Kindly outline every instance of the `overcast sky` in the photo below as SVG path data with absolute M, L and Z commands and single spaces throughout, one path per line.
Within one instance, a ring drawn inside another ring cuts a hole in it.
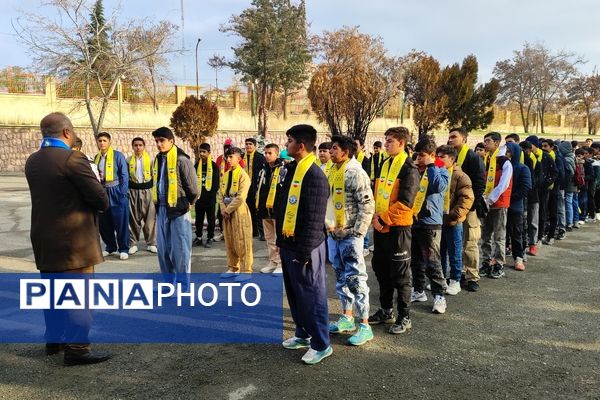
M 600 43 L 597 26 L 600 15 L 600 0 L 574 0 L 568 1 L 546 0 L 415 0 L 411 1 L 373 0 L 306 0 L 307 17 L 311 25 L 311 33 L 315 34 L 349 25 L 358 25 L 362 32 L 381 36 L 391 55 L 402 55 L 413 49 L 422 50 L 434 56 L 444 65 L 460 61 L 468 54 L 475 54 L 480 64 L 480 81 L 489 79 L 496 61 L 511 57 L 513 50 L 521 48 L 524 42 L 541 42 L 553 49 L 566 49 L 584 57 L 589 62 L 580 68 L 587 73 L 600 63 Z M 187 54 L 171 60 L 171 77 L 175 84 L 195 84 L 194 47 L 198 38 L 202 39 L 199 54 L 200 84 L 214 83 L 214 73 L 206 64 L 207 59 L 215 53 L 228 57 L 232 55 L 231 48 L 236 42 L 236 38 L 219 32 L 219 27 L 233 14 L 238 14 L 250 4 L 250 0 L 183 0 L 185 21 L 183 33 Z M 16 39 L 10 23 L 19 16 L 19 10 L 49 14 L 48 9 L 40 7 L 42 0 L 0 0 L 2 4 L 0 21 L 0 68 L 12 65 L 28 67 L 31 63 L 26 51 Z M 150 17 L 156 20 L 166 19 L 181 26 L 181 0 L 122 0 L 122 18 Z M 221 71 L 219 80 L 226 86 L 231 80 L 231 71 Z M 119 1 L 104 0 L 106 16 L 117 5 Z M 182 46 L 181 30 L 175 44 Z

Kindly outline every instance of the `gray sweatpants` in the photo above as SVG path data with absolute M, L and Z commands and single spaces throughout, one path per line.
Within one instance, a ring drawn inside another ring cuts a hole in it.
M 156 246 L 156 213 L 155 206 L 152 200 L 152 189 L 129 189 L 129 247 L 137 246 L 142 231 L 148 246 Z
M 507 209 L 503 208 L 491 208 L 486 217 L 482 222 L 481 251 L 481 263 L 490 263 L 492 259 L 498 263 L 504 265 L 506 248 L 505 249 L 506 235 Z

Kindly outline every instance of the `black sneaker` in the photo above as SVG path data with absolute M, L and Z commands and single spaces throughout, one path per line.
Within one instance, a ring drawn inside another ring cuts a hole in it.
M 404 333 L 412 328 L 412 324 L 410 318 L 407 316 L 401 318 L 399 317 L 393 325 L 389 328 L 388 332 L 391 334 L 400 334 Z
M 567 232 L 572 232 L 573 230 L 573 226 L 567 226 L 566 229 Z
M 485 262 L 485 264 L 484 262 L 479 270 L 480 276 L 488 276 L 490 275 L 492 271 L 492 267 L 489 263 Z
M 487 276 L 490 278 L 494 279 L 498 279 L 506 275 L 505 274 L 505 273 L 503 265 L 499 264 L 496 264 L 492 270 L 492 272 Z
M 193 242 L 193 246 L 201 246 L 202 244 L 203 243 L 201 238 L 197 237 L 196 237 Z
M 471 292 L 475 292 L 479 291 L 480 287 L 477 281 L 468 281 L 466 285 L 466 290 Z
M 552 238 L 547 238 L 542 240 L 542 244 L 552 246 L 554 243 L 554 239 Z
M 566 236 L 566 232 L 563 230 L 559 230 L 558 234 L 557 235 L 556 240 L 564 240 Z
M 205 244 L 204 245 L 205 248 L 211 248 L 214 241 L 212 238 L 208 238 Z
M 375 325 L 385 323 L 394 323 L 395 321 L 394 317 L 393 312 L 388 312 L 380 308 L 376 313 L 370 316 L 368 320 L 369 324 Z

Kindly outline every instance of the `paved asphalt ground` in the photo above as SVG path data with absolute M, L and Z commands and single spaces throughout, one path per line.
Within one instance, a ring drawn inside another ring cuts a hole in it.
M 303 351 L 287 351 L 276 345 L 96 345 L 96 349 L 109 351 L 115 356 L 105 364 L 63 368 L 61 356 L 46 357 L 41 345 L 0 344 L 0 399 L 125 399 L 129 398 L 234 399 L 462 399 L 466 398 L 533 399 L 600 399 L 600 223 L 587 225 L 551 247 L 543 246 L 538 257 L 531 257 L 525 272 L 517 272 L 508 267 L 506 278 L 498 280 L 482 279 L 480 293 L 461 292 L 458 296 L 448 297 L 448 312 L 444 315 L 430 314 L 431 301 L 415 305 L 412 310 L 413 330 L 404 336 L 390 336 L 382 326 L 374 327 L 375 339 L 360 349 L 344 345 L 345 336 L 333 337 L 334 354 L 320 365 L 306 366 L 299 361 Z M 29 240 L 30 202 L 24 177 L 0 176 L 0 272 L 35 271 Z M 111 259 L 97 267 L 97 271 L 158 271 L 155 255 L 143 251 L 126 261 Z M 224 266 L 223 244 L 219 243 L 212 249 L 194 248 L 193 272 L 220 272 Z M 333 274 L 329 274 L 331 318 L 340 310 L 333 288 Z M 264 243 L 256 242 L 256 268 L 266 263 Z M 372 308 L 377 308 L 377 284 L 371 272 L 370 280 Z M 286 307 L 284 338 L 291 335 L 291 319 Z

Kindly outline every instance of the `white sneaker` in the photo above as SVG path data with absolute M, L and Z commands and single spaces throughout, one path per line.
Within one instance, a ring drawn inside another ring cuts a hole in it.
M 427 301 L 427 296 L 424 291 L 422 292 L 418 292 L 413 290 L 411 294 L 411 302 L 423 302 Z
M 119 256 L 120 260 L 127 260 L 129 257 L 128 253 L 125 252 L 121 252 Z
M 273 276 L 277 276 L 278 277 L 282 275 L 283 271 L 282 272 L 282 268 L 279 264 L 272 273 Z
M 239 275 L 239 272 L 237 272 L 232 269 L 228 269 L 228 270 L 220 275 L 220 278 L 224 279 L 227 278 L 231 278 L 236 276 Z
M 443 296 L 437 295 L 436 295 L 434 299 L 434 302 L 432 312 L 435 313 L 440 314 L 444 314 L 446 311 L 446 300 Z
M 223 234 L 219 233 L 220 234 L 215 234 L 215 236 L 213 238 L 214 241 L 222 241 L 223 239 Z
M 250 280 L 252 278 L 252 274 L 250 273 L 239 273 L 234 279 L 235 282 L 242 282 Z
M 370 252 L 371 251 L 367 248 L 363 250 L 363 257 L 365 257 L 369 256 Z
M 109 252 L 105 250 L 105 251 L 102 252 L 103 257 L 107 257 L 107 256 L 115 254 L 115 252 L 113 252 L 109 253 Z
M 456 295 L 461 292 L 460 282 L 455 280 L 450 279 L 450 281 L 445 293 L 449 295 Z
M 152 245 L 147 247 L 147 250 L 152 253 L 156 253 L 158 252 L 157 247 L 158 246 L 152 246 Z
M 374 252 L 374 245 L 370 245 L 372 246 L 369 246 L 369 250 L 370 252 Z
M 577 221 L 577 224 L 581 226 L 585 224 L 585 221 L 579 220 L 581 221 Z
M 138 252 L 138 247 L 134 245 L 135 246 L 130 247 L 128 251 L 129 254 L 132 255 Z
M 302 360 L 305 364 L 312 365 L 319 363 L 325 358 L 330 356 L 334 352 L 330 345 L 328 348 L 322 351 L 317 351 L 311 348 L 308 350 L 302 358 Z
M 272 273 L 277 267 L 277 265 L 269 264 L 271 265 L 269 265 L 265 267 L 260 270 L 261 273 Z

